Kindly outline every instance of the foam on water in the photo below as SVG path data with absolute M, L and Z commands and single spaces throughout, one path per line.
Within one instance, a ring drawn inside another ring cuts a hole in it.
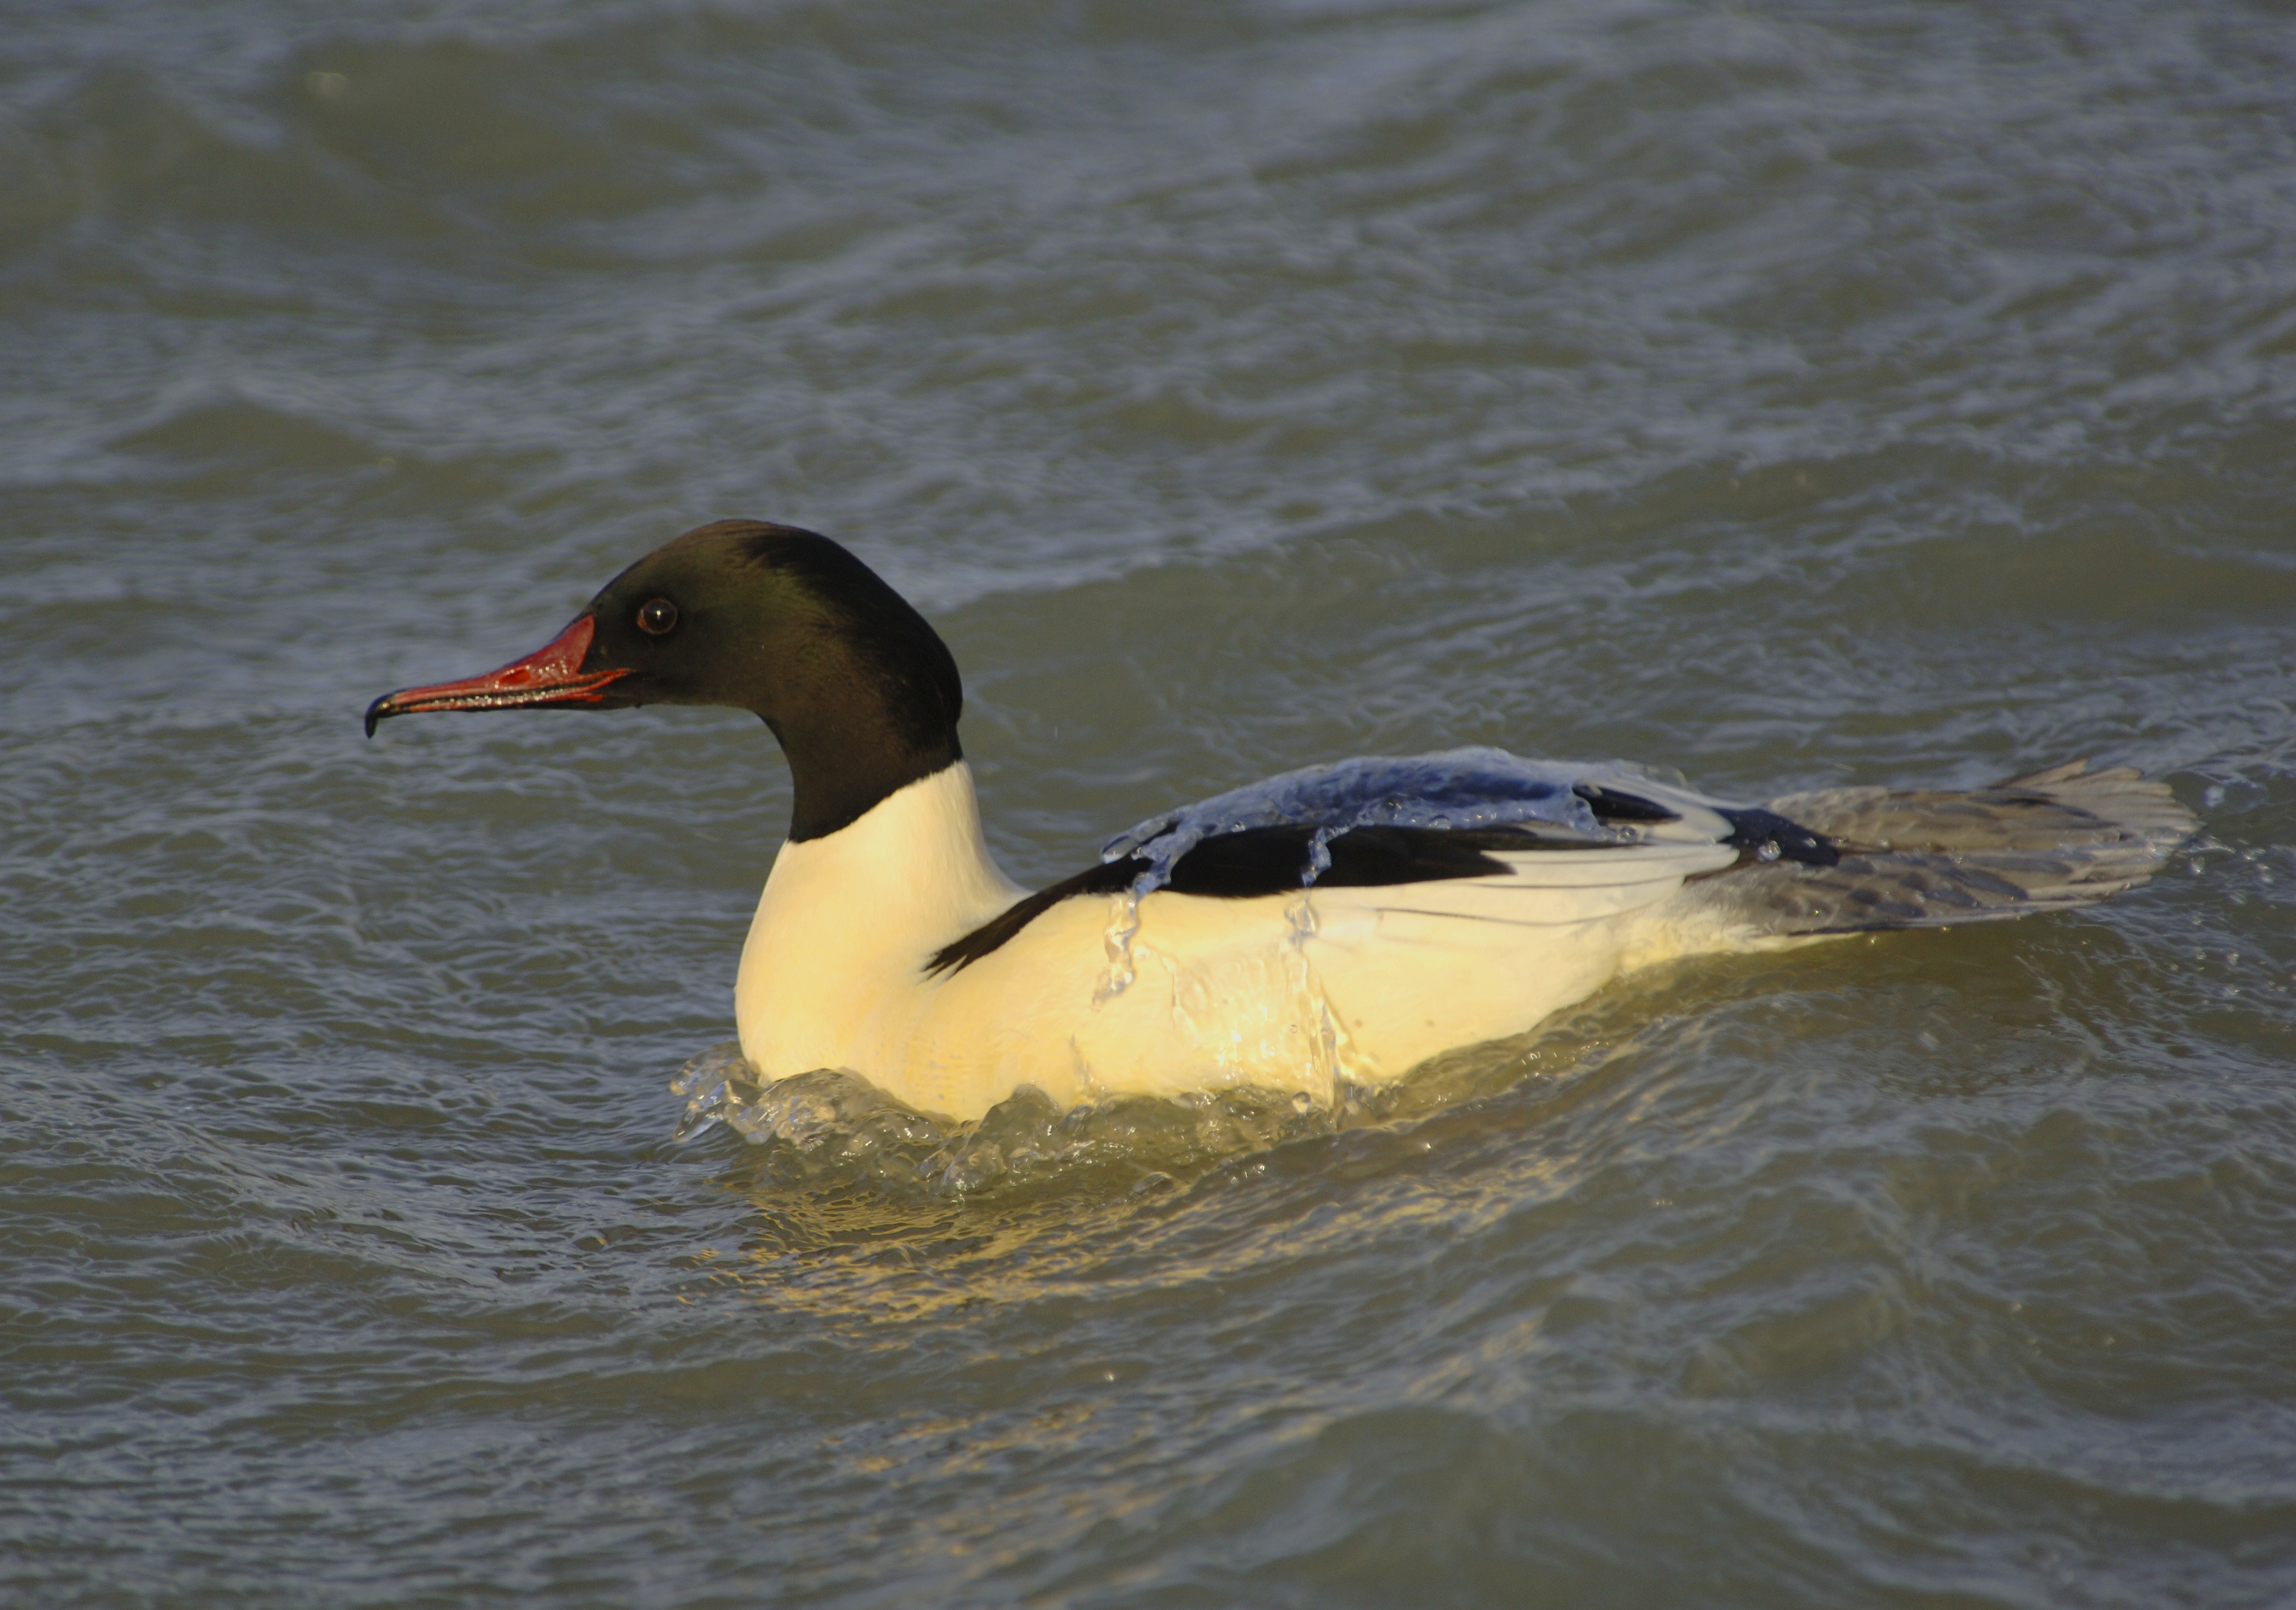
M 955 1199 L 1079 1179 L 1137 1186 L 1291 1140 L 1392 1117 L 1403 1107 L 1379 1091 L 1352 1090 L 1349 1100 L 1326 1105 L 1291 1092 L 1234 1088 L 1173 1099 L 1126 1097 L 1063 1111 L 1034 1087 L 1023 1087 L 975 1122 L 956 1122 L 916 1112 L 849 1072 L 817 1070 L 775 1080 L 763 1079 L 732 1039 L 713 1047 L 685 1065 L 668 1088 L 686 1103 L 674 1138 L 688 1142 L 722 1123 L 755 1146 L 777 1151 L 802 1187 L 860 1186 L 890 1198 Z

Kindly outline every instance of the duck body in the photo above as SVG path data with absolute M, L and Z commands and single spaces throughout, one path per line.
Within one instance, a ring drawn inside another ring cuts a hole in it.
M 984 840 L 969 766 L 960 761 L 895 793 L 848 828 L 822 840 L 786 842 L 777 854 L 743 950 L 734 997 L 744 1057 L 769 1076 L 824 1066 L 855 1072 L 921 1110 L 971 1118 L 1026 1085 L 1068 1106 L 1120 1095 L 1167 1096 L 1242 1085 L 1332 1100 L 1346 1085 L 1382 1085 L 1449 1047 L 1515 1034 L 1604 984 L 1630 956 L 1640 962 L 1680 948 L 1662 914 L 1686 879 L 1734 864 L 1742 851 L 1712 832 L 1554 850 L 1530 839 L 1481 875 L 1326 887 L 1300 883 L 1279 891 L 1214 895 L 1120 883 L 1047 901 L 992 949 L 935 967 L 939 954 L 1032 899 L 997 868 Z
M 970 1120 L 1027 1086 L 1067 1107 L 1123 1095 L 1170 1097 L 1241 1085 L 1335 1101 L 1350 1087 L 1386 1085 L 1442 1050 L 1519 1034 L 1627 970 L 1703 951 L 1770 946 L 1876 928 L 1939 925 L 2091 902 L 2144 879 L 2192 824 L 2164 787 L 2125 768 L 2091 773 L 2079 762 L 1972 792 L 1835 789 L 1734 807 L 1629 767 L 1527 761 L 1488 749 L 1309 768 L 1152 819 L 1111 842 L 1098 865 L 1034 893 L 1008 879 L 992 858 L 955 727 L 962 697 L 954 661 L 920 616 L 841 547 L 793 529 L 731 522 L 691 532 L 625 571 L 548 646 L 488 676 L 399 691 L 371 705 L 366 722 L 422 711 L 688 702 L 751 708 L 780 740 L 796 785 L 791 830 L 772 865 L 738 967 L 734 1006 L 743 1056 L 768 1080 L 826 1067 L 854 1072 L 920 1110 Z

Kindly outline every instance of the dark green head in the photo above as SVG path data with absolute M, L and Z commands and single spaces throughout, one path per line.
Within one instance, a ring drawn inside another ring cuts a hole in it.
M 561 636 L 539 651 L 484 677 L 398 691 L 375 702 L 365 713 L 369 735 L 383 718 L 425 711 L 559 706 L 604 710 L 661 702 L 732 706 L 757 713 L 776 735 L 791 767 L 795 797 L 791 837 L 817 838 L 847 826 L 890 793 L 962 758 L 955 729 L 963 698 L 955 662 L 931 625 L 873 572 L 835 542 L 811 532 L 758 522 L 726 521 L 687 532 L 640 560 L 611 581 Z

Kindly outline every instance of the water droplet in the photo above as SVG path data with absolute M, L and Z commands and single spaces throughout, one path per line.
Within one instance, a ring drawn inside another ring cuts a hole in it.
M 1130 946 L 1140 927 L 1138 909 L 1143 877 L 1134 886 L 1112 898 L 1110 919 L 1103 932 L 1103 945 L 1109 969 L 1093 994 L 1095 1008 L 1121 995 L 1134 981 L 1136 973 Z

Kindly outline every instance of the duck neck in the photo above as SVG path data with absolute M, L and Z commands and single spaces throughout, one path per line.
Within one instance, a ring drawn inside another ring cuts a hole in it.
M 954 768 L 964 773 L 966 798 L 972 799 L 970 778 L 953 726 L 924 733 L 905 733 L 891 722 L 806 721 L 784 723 L 767 719 L 791 768 L 793 797 L 790 839 L 793 842 L 818 841 L 848 830 L 906 788 Z

